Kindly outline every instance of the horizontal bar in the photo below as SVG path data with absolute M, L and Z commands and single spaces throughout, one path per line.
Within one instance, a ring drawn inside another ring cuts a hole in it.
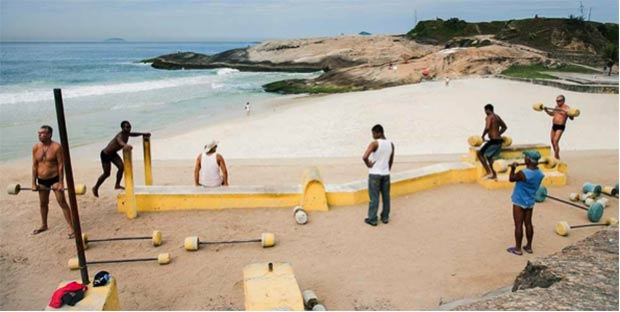
M 92 242 L 112 241 L 125 240 L 135 240 L 152 239 L 152 237 L 123 237 L 119 238 L 115 238 L 99 239 L 89 239 L 88 238 L 87 243 Z
M 550 195 L 547 195 L 545 196 L 558 201 L 575 207 L 584 210 L 590 210 L 586 207 L 575 204 L 571 202 L 565 201 L 561 199 L 554 197 Z
M 203 245 L 212 244 L 219 244 L 238 243 L 244 243 L 257 242 L 261 242 L 261 239 L 253 239 L 251 240 L 241 240 L 227 241 L 209 242 L 199 242 L 199 244 L 205 244 Z
M 607 226 L 607 224 L 602 224 L 598 223 L 596 224 L 588 224 L 582 225 L 570 226 L 571 229 L 576 228 L 590 227 L 599 226 Z
M 158 258 L 143 258 L 141 259 L 131 259 L 119 260 L 115 260 L 97 261 L 87 262 L 88 265 L 93 264 L 113 263 L 131 262 L 148 261 L 158 260 Z

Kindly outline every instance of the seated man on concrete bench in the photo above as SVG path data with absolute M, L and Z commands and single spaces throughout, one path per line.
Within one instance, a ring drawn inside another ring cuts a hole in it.
M 205 150 L 198 155 L 195 166 L 194 177 L 195 186 L 218 187 L 223 185 L 228 186 L 228 175 L 226 165 L 223 157 L 218 153 L 215 152 L 219 143 L 215 140 L 205 146 Z

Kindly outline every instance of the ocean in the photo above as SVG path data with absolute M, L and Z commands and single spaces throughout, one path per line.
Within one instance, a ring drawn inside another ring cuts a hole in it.
M 120 122 L 125 119 L 131 121 L 134 131 L 151 131 L 182 125 L 191 121 L 209 122 L 244 115 L 244 104 L 249 101 L 252 105 L 252 110 L 261 110 L 260 103 L 280 95 L 265 93 L 260 86 L 266 83 L 284 79 L 316 77 L 319 73 L 276 73 L 243 72 L 227 68 L 208 70 L 159 70 L 138 61 L 180 51 L 190 51 L 207 54 L 212 54 L 235 48 L 246 47 L 257 43 L 253 42 L 140 43 L 9 43 L 1 42 L 0 47 L 0 161 L 30 156 L 32 146 L 37 140 L 37 130 L 43 123 L 54 127 L 54 140 L 59 141 L 53 93 L 54 87 L 62 89 L 70 146 L 74 147 L 112 138 L 120 129 Z

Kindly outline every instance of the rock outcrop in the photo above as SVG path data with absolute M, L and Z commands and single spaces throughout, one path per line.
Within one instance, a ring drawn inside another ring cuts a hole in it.
M 619 292 L 618 237 L 619 233 L 617 225 L 600 231 L 574 245 L 565 248 L 560 252 L 541 259 L 530 261 L 525 268 L 517 277 L 510 293 L 464 305 L 457 306 L 454 310 L 613 310 L 618 311 L 619 307 L 618 290 Z

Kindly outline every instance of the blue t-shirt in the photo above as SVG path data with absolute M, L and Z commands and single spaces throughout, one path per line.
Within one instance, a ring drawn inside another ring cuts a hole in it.
M 525 168 L 520 171 L 525 175 L 526 181 L 517 181 L 513 191 L 512 197 L 512 202 L 517 205 L 523 208 L 533 208 L 535 201 L 535 195 L 544 177 L 544 175 L 539 168 L 534 169 Z

